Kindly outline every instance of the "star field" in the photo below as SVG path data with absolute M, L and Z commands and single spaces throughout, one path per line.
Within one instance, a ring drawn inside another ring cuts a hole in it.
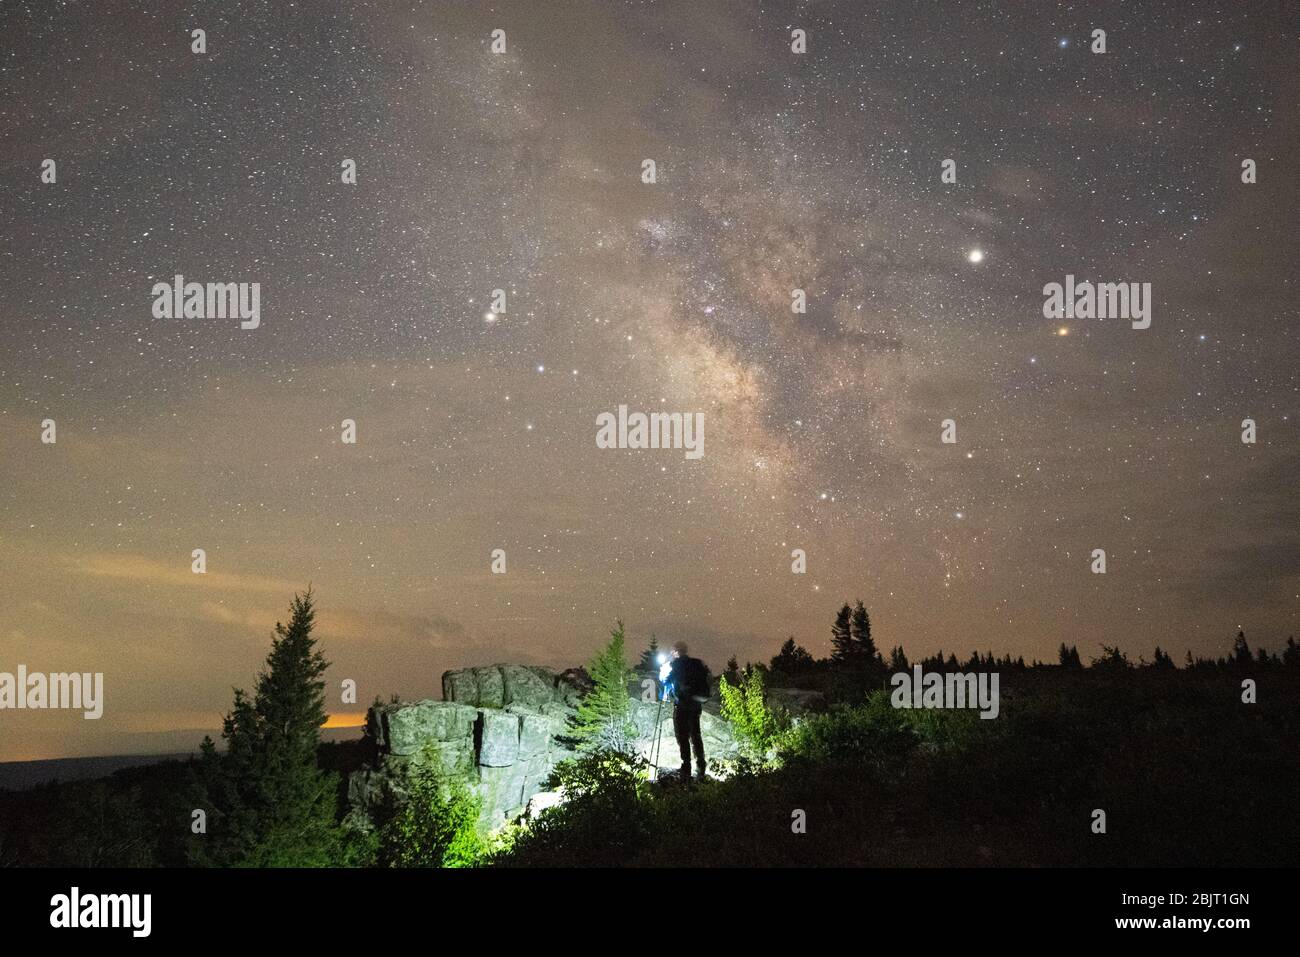
M 1300 619 L 1297 399 L 1297 20 L 1287 4 L 966 5 L 791 3 L 606 2 L 461 4 L 374 2 L 114 4 L 11 2 L 0 6 L 0 334 L 0 666 L 105 671 L 109 706 L 97 726 L 48 713 L 0 727 L 0 759 L 128 749 L 161 730 L 214 727 L 234 685 L 247 685 L 294 590 L 314 585 L 331 681 L 356 678 L 363 697 L 434 695 L 443 669 L 504 659 L 567 666 L 587 659 L 617 616 L 635 643 L 684 637 L 710 662 L 767 660 L 788 634 L 824 655 L 835 609 L 861 596 L 883 646 L 1052 658 L 1059 643 L 1218 655 L 1238 628 L 1275 651 Z M 706 454 L 597 449 L 595 416 L 618 407 L 706 414 Z M 1153 324 L 1043 318 L 1043 285 L 1066 277 L 1153 284 Z M 154 319 L 150 288 L 180 273 L 188 280 L 261 283 L 261 327 L 226 319 Z M 1107 575 L 1089 573 L 1091 549 L 1107 549 Z M 190 573 L 191 549 L 207 549 L 208 574 Z M 791 575 L 791 549 L 807 550 L 808 573 Z M 43 419 L 58 421 L 58 443 L 40 444 Z M 507 574 L 490 573 L 491 549 L 507 551 Z M 1258 444 L 1241 443 L 1242 419 L 1258 422 Z M 1258 183 L 1241 182 L 1242 159 L 1258 163 Z M 794 28 L 807 30 L 807 53 L 790 52 Z M 340 442 L 342 420 L 357 422 L 357 444 Z M 40 182 L 43 159 L 57 161 L 57 183 Z M 943 419 L 956 421 L 956 444 L 939 441 Z M 1094 28 L 1107 31 L 1107 52 L 1090 52 Z M 207 53 L 190 51 L 194 28 L 206 30 Z M 340 181 L 343 160 L 356 161 L 356 185 Z

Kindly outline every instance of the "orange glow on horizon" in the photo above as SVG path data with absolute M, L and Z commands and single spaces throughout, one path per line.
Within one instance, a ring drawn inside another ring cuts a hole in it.
M 356 712 L 354 713 L 330 713 L 321 728 L 354 728 L 365 727 L 366 712 Z

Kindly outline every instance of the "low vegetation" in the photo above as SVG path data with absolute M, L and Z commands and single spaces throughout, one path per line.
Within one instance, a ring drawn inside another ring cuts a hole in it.
M 628 750 L 623 628 L 591 663 L 594 685 L 573 729 L 580 757 L 557 766 L 549 783 L 566 800 L 486 841 L 474 827 L 481 811 L 475 796 L 440 779 L 434 754 L 411 762 L 404 793 L 368 832 L 347 825 L 346 774 L 364 760 L 359 744 L 321 745 L 323 657 L 315 650 L 311 593 L 294 599 L 289 624 L 279 627 L 252 697 L 238 691 L 224 728 L 225 752 L 208 743 L 198 759 L 125 769 L 109 777 L 0 793 L 0 866 L 368 866 L 413 867 L 874 865 L 879 866 L 1295 866 L 1300 845 L 1300 819 L 1292 807 L 1300 786 L 1300 648 L 1290 639 L 1280 656 L 1251 650 L 1241 634 L 1226 659 L 1189 659 L 1181 669 L 1159 648 L 1150 664 L 1105 645 L 1086 667 L 1076 648 L 1063 645 L 1052 666 L 975 653 L 966 662 L 939 653 L 919 662 L 928 671 L 999 671 L 1002 703 L 996 720 L 983 720 L 975 710 L 896 709 L 888 692 L 888 675 L 911 667 L 900 647 L 884 659 L 874 647 L 865 608 L 845 606 L 835 620 L 832 657 L 820 662 L 791 640 L 769 664 L 730 665 L 720 685 L 722 709 L 743 745 L 739 759 L 711 765 L 714 776 L 689 787 L 650 779 L 648 766 Z M 818 690 L 823 709 L 794 718 L 775 702 L 791 685 Z

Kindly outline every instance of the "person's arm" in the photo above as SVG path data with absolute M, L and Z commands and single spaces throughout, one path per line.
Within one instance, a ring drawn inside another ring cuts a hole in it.
M 682 686 L 682 659 L 678 658 L 672 661 L 670 667 L 666 685 L 667 693 L 675 703 L 679 700 L 679 690 Z

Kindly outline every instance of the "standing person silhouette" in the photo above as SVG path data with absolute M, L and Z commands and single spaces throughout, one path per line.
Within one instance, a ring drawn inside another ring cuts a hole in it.
M 699 778 L 706 777 L 706 764 L 700 724 L 703 703 L 708 699 L 710 691 L 709 669 L 701 660 L 689 656 L 687 643 L 679 641 L 674 644 L 666 682 L 673 695 L 675 703 L 673 718 L 674 729 L 682 760 L 680 775 L 684 783 L 691 783 L 691 752 L 694 748 L 696 773 Z

